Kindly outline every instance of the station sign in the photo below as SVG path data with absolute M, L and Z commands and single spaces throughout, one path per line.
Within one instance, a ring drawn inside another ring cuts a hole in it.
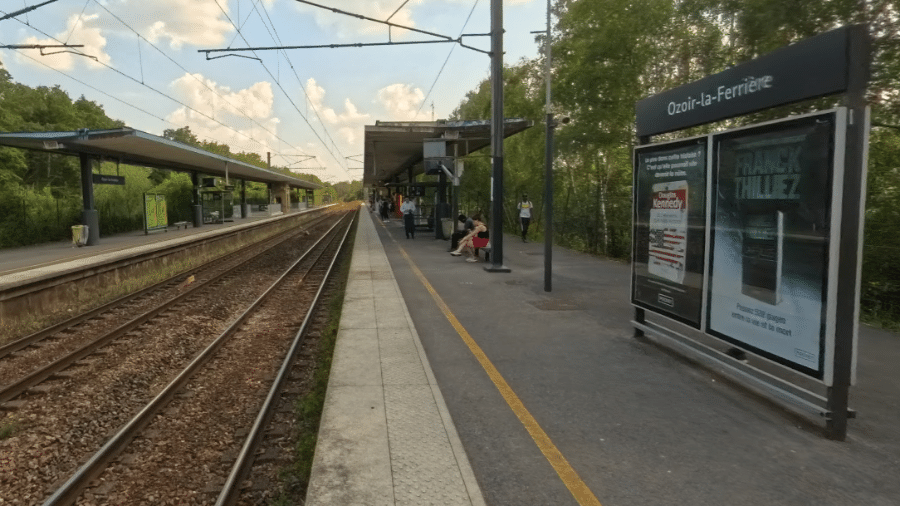
M 121 185 L 125 185 L 125 177 L 123 176 L 106 175 L 100 174 L 92 174 L 92 182 L 95 184 L 104 184 Z
M 763 56 L 702 79 L 641 100 L 636 104 L 637 136 L 649 136 L 721 120 L 807 99 L 840 93 L 847 90 L 849 80 L 848 60 L 851 32 L 860 28 L 848 25 L 785 47 Z

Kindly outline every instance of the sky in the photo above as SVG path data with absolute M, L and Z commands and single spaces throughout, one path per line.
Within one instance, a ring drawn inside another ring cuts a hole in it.
M 109 116 L 135 129 L 162 136 L 164 130 L 188 126 L 198 138 L 228 144 L 233 150 L 257 153 L 265 160 L 268 152 L 274 165 L 298 169 L 331 183 L 361 179 L 364 127 L 379 121 L 428 121 L 447 118 L 477 84 L 490 76 L 490 56 L 452 43 L 228 52 L 203 53 L 197 50 L 438 40 L 433 36 L 361 19 L 293 0 L 60 0 L 0 22 L 0 46 L 24 44 L 84 44 L 79 50 L 90 57 L 67 52 L 42 56 L 39 49 L 0 49 L 0 61 L 15 81 L 33 87 L 59 85 L 74 100 L 82 96 L 101 105 Z M 315 4 L 450 37 L 490 32 L 490 0 L 314 0 Z M 531 32 L 546 28 L 546 2 L 542 0 L 505 0 L 503 4 L 505 64 L 536 57 L 539 49 Z M 0 16 L 39 4 L 47 0 L 0 0 Z M 464 44 L 490 51 L 490 36 L 464 37 Z

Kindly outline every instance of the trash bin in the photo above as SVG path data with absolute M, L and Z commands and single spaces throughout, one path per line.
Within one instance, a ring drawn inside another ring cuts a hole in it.
M 79 247 L 83 246 L 87 243 L 88 239 L 88 226 L 84 225 L 77 225 L 72 227 L 73 244 Z
M 450 238 L 453 232 L 453 228 L 454 220 L 450 218 L 441 218 L 441 224 L 444 237 L 448 239 Z

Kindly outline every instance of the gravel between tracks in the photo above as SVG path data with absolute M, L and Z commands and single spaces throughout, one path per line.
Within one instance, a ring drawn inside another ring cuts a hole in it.
M 8 415 L 22 427 L 13 437 L 0 441 L 0 505 L 38 505 L 159 391 L 201 350 L 231 322 L 236 314 L 255 298 L 287 258 L 307 248 L 296 242 L 285 247 L 278 262 L 271 257 L 252 268 L 248 274 L 193 298 L 188 309 L 181 309 L 144 325 L 125 339 L 69 369 L 60 377 L 21 397 L 22 405 Z M 185 470 L 217 470 L 223 466 L 215 461 L 216 447 L 187 449 L 194 436 L 188 426 L 170 428 L 182 433 L 181 439 L 159 446 L 157 456 L 151 459 L 155 470 L 136 477 L 130 484 L 118 483 L 115 490 L 93 489 L 79 504 L 208 504 L 209 497 L 193 502 L 209 484 L 198 478 L 187 480 Z M 235 372 L 220 366 L 203 373 L 212 375 L 206 387 L 188 393 L 167 409 L 184 411 L 185 420 L 205 419 L 213 421 L 226 414 L 254 417 L 239 400 L 223 406 L 218 400 L 225 394 L 239 393 L 246 388 L 256 388 L 272 374 L 258 364 L 275 362 L 274 353 L 281 343 L 261 345 L 258 337 L 245 341 L 237 356 L 247 358 L 251 353 L 259 357 L 259 362 L 237 359 Z M 171 498 L 153 497 L 134 500 L 144 481 L 159 479 L 182 481 L 190 485 Z M 231 418 L 219 428 L 215 438 L 223 445 L 233 445 L 235 433 L 226 427 L 236 419 Z M 261 329 L 267 326 L 266 318 L 254 323 Z M 135 445 L 155 438 L 138 438 Z M 201 471 L 198 476 L 210 476 Z

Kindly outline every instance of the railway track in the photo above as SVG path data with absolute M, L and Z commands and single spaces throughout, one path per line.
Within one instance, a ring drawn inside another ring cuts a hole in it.
M 91 334 L 88 343 L 52 362 L 51 368 L 28 373 L 0 392 L 9 417 L 23 425 L 16 437 L 0 441 L 0 497 L 14 498 L 9 504 L 142 504 L 236 504 L 241 493 L 269 418 L 280 397 L 278 387 L 293 380 L 302 383 L 305 374 L 289 367 L 303 350 L 302 337 L 316 319 L 311 315 L 331 265 L 346 237 L 350 213 L 346 213 L 314 242 L 315 232 L 282 239 L 265 252 L 219 269 L 216 274 L 198 271 L 192 283 L 165 283 L 160 294 L 137 297 L 164 300 L 138 312 L 112 307 L 54 333 Z M 73 336 L 39 339 L 4 357 L 0 370 L 26 355 L 35 355 Z M 111 328 L 99 339 L 85 329 L 95 324 Z

